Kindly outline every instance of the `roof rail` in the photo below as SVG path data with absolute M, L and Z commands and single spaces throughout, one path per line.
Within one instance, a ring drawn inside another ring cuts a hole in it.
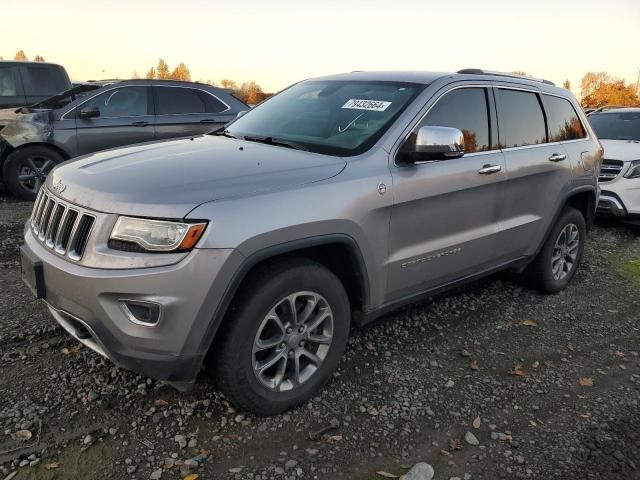
M 607 105 L 595 109 L 591 111 L 588 115 L 601 112 L 609 109 L 624 108 L 629 108 L 629 106 L 617 105 Z
M 476 68 L 464 68 L 456 72 L 459 74 L 466 74 L 487 75 L 504 77 L 524 79 L 534 81 L 540 82 L 546 84 L 555 86 L 555 83 L 548 80 L 526 76 L 508 73 L 495 71 L 484 70 Z

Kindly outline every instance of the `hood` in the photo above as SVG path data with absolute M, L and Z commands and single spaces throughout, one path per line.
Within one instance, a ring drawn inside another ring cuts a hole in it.
M 341 158 L 216 136 L 202 136 L 139 145 L 100 152 L 66 162 L 55 168 L 48 177 L 46 183 L 49 189 L 70 202 L 102 212 L 164 218 L 182 218 L 195 207 L 205 202 L 292 187 L 326 179 L 339 174 L 346 164 Z
M 3 126 L 5 125 L 12 120 L 16 118 L 16 117 L 20 114 L 16 113 L 18 109 L 14 108 L 11 108 L 7 109 L 0 109 L 0 125 Z
M 604 149 L 604 154 L 603 158 L 615 160 L 627 161 L 636 160 L 640 160 L 640 141 L 634 140 L 621 140 L 599 139 Z

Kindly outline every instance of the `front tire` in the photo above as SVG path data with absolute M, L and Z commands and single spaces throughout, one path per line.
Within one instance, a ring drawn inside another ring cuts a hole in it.
M 350 309 L 348 297 L 339 279 L 325 267 L 312 261 L 300 259 L 273 264 L 256 272 L 241 286 L 213 348 L 214 374 L 218 388 L 238 408 L 259 415 L 273 415 L 302 404 L 317 393 L 330 378 L 341 358 L 347 343 L 350 323 Z
M 8 155 L 3 167 L 3 179 L 9 191 L 17 197 L 23 200 L 35 200 L 38 192 L 50 171 L 58 164 L 65 160 L 61 154 L 51 148 L 44 146 L 26 146 L 15 151 Z
M 547 293 L 555 293 L 565 288 L 576 273 L 583 255 L 586 236 L 586 223 L 584 217 L 580 211 L 568 206 L 561 214 L 539 253 L 525 271 L 524 276 L 526 283 L 531 287 Z

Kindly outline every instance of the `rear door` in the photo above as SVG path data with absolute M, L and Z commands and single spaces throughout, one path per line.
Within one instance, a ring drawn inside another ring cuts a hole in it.
M 496 237 L 498 232 L 496 212 L 499 201 L 500 188 L 505 176 L 503 153 L 498 149 L 494 105 L 490 85 L 456 87 L 441 95 L 413 130 L 406 141 L 411 141 L 418 129 L 425 125 L 453 127 L 462 130 L 465 140 L 465 154 L 462 158 L 409 164 L 392 164 L 394 204 L 391 215 L 388 290 L 388 301 L 439 286 L 489 268 L 495 263 Z
M 115 147 L 145 142 L 154 140 L 153 109 L 150 87 L 146 86 L 123 86 L 111 88 L 93 97 L 77 107 L 73 112 L 64 116 L 74 115 L 76 119 L 78 155 L 89 153 Z M 82 119 L 78 115 L 81 110 L 95 108 L 100 111 L 100 116 L 96 118 Z
M 10 108 L 27 105 L 18 69 L 19 68 L 10 64 L 0 64 L 0 108 Z
M 32 63 L 20 66 L 20 70 L 22 81 L 28 106 L 46 99 L 71 87 L 67 74 L 61 67 L 54 65 Z
M 572 174 L 571 159 L 561 142 L 550 142 L 546 116 L 542 103 L 541 92 L 501 85 L 495 88 L 500 131 L 500 141 L 506 162 L 507 176 L 504 186 L 504 200 L 500 206 L 499 213 L 501 230 L 498 243 L 498 259 L 509 260 L 534 254 L 540 245 L 558 209 L 558 204 L 564 197 L 571 184 Z
M 153 87 L 156 113 L 155 122 L 155 139 L 160 139 L 203 134 L 208 133 L 222 126 L 226 121 L 222 118 L 221 113 L 228 109 L 228 106 L 211 94 L 201 89 L 179 86 L 163 86 L 157 85 Z

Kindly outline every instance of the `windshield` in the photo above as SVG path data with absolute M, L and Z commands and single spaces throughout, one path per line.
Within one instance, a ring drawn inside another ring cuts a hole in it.
M 269 143 L 296 147 L 318 153 L 346 156 L 358 155 L 369 149 L 382 135 L 400 114 L 426 85 L 394 82 L 340 81 L 307 81 L 295 85 L 266 101 L 231 124 L 225 132 L 239 138 L 265 140 Z
M 63 107 L 79 98 L 84 96 L 89 92 L 102 87 L 100 84 L 81 84 L 65 91 L 59 93 L 42 101 L 27 107 L 31 109 L 55 109 Z
M 622 112 L 618 113 L 605 113 L 591 114 L 588 118 L 599 139 L 624 140 L 633 140 L 640 141 L 640 112 Z

